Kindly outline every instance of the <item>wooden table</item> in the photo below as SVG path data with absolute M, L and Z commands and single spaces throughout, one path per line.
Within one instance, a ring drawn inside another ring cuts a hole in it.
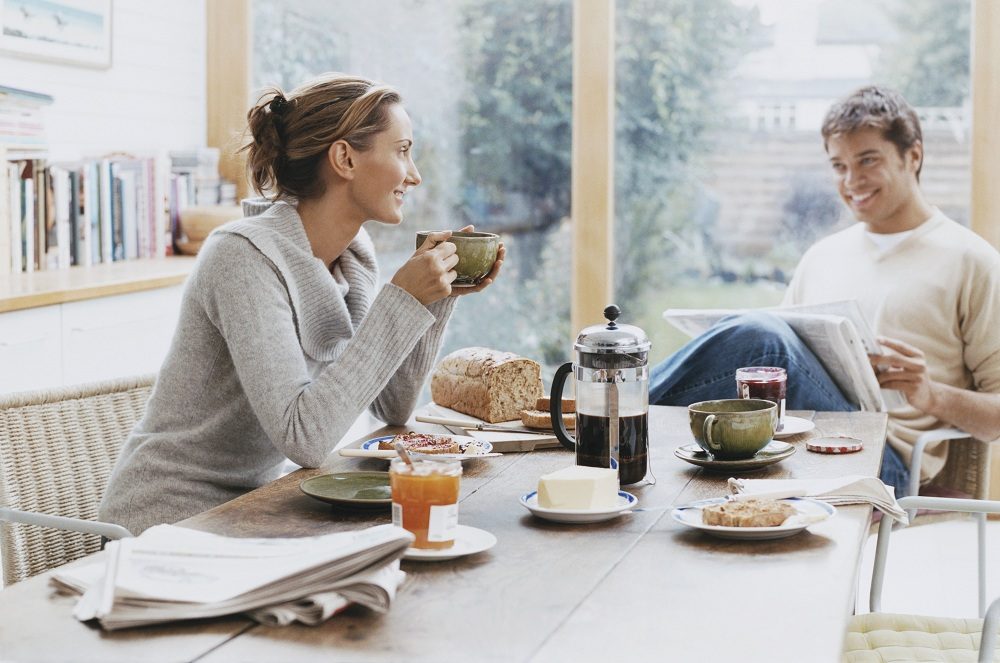
M 54 595 L 43 574 L 0 592 L 0 658 L 27 661 L 126 661 L 130 660 L 199 662 L 316 660 L 385 661 L 412 660 L 578 661 L 597 660 L 750 661 L 838 661 L 847 621 L 852 609 L 861 553 L 870 522 L 870 507 L 839 507 L 837 516 L 799 535 L 776 541 L 731 541 L 716 539 L 673 522 L 668 510 L 633 513 L 608 522 L 585 525 L 556 524 L 534 518 L 519 504 L 518 497 L 534 489 L 539 475 L 573 463 L 571 452 L 551 449 L 465 463 L 459 522 L 494 532 L 499 543 L 487 552 L 442 563 L 403 562 L 409 576 L 389 614 L 380 616 L 354 607 L 318 627 L 266 627 L 235 618 L 109 633 L 78 623 L 70 615 L 73 599 Z M 389 515 L 337 511 L 300 493 L 300 480 L 331 470 L 384 469 L 385 462 L 333 456 L 321 470 L 302 470 L 184 522 L 185 526 L 230 535 L 311 535 L 387 522 Z M 885 432 L 886 415 L 870 413 L 816 413 L 817 431 L 790 439 L 798 452 L 780 463 L 749 474 L 754 478 L 813 478 L 877 473 Z M 726 475 L 712 474 L 673 457 L 673 448 L 691 441 L 684 409 L 655 407 L 650 412 L 652 465 L 658 483 L 628 487 L 645 507 L 675 505 L 724 494 Z M 804 439 L 814 434 L 850 434 L 866 441 L 862 453 L 834 457 L 806 452 Z M 414 424 L 413 430 L 439 430 L 433 426 Z

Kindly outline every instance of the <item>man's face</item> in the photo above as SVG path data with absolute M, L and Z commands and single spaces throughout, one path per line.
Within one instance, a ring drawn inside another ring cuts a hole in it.
M 882 137 L 880 130 L 868 128 L 849 133 L 831 136 L 827 142 L 827 150 L 840 195 L 857 219 L 866 223 L 872 232 L 890 233 L 908 229 L 921 220 L 911 218 L 915 209 L 919 207 L 919 187 L 916 174 L 922 158 L 922 148 L 918 143 L 901 156 L 894 144 Z

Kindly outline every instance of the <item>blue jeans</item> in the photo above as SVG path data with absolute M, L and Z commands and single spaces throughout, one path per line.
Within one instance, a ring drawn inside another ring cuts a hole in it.
M 775 316 L 761 312 L 750 312 L 725 318 L 652 369 L 650 375 L 650 404 L 686 406 L 698 401 L 737 397 L 735 375 L 736 369 L 746 366 L 775 366 L 785 368 L 791 377 L 786 396 L 786 407 L 791 410 L 844 411 L 858 410 L 858 405 L 847 400 L 818 359 L 785 322 Z M 906 489 L 909 472 L 896 453 L 886 444 L 880 477 L 887 485 L 895 486 L 898 496 Z

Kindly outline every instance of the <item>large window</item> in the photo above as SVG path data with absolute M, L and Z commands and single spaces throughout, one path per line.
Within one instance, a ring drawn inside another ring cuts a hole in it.
M 253 86 L 276 83 L 288 90 L 318 73 L 335 70 L 371 77 L 398 87 L 414 123 L 414 157 L 424 181 L 409 198 L 403 227 L 367 226 L 376 243 L 383 279 L 387 281 L 413 250 L 415 230 L 461 227 L 467 223 L 502 235 L 509 253 L 501 279 L 486 292 L 462 299 L 450 324 L 443 351 L 477 344 L 518 352 L 552 366 L 569 358 L 569 192 L 571 129 L 571 0 L 513 0 L 497 3 L 472 0 L 399 1 L 303 0 L 255 0 L 253 4 Z
M 926 158 L 921 182 L 930 202 L 961 223 L 969 220 L 970 0 L 616 0 L 615 297 L 627 322 L 642 325 L 654 342 L 650 360 L 658 361 L 686 340 L 661 319 L 668 307 L 738 307 L 776 305 L 803 250 L 816 239 L 852 222 L 836 195 L 818 129 L 829 104 L 865 83 L 878 82 L 898 88 L 918 109 L 924 122 Z M 439 1 L 254 0 L 254 85 L 277 82 L 287 89 L 322 71 L 345 70 L 386 81 L 401 89 L 416 127 L 416 159 L 425 183 L 413 194 L 403 228 L 371 227 L 386 280 L 411 252 L 412 230 L 474 225 L 503 234 L 510 255 L 503 278 L 485 294 L 463 300 L 449 328 L 445 351 L 468 345 L 486 345 L 520 352 L 552 366 L 568 359 L 576 330 L 570 328 L 571 234 L 569 224 L 572 85 L 572 0 Z
M 662 310 L 672 307 L 747 307 L 777 304 L 803 250 L 818 238 L 853 222 L 837 195 L 818 131 L 830 103 L 864 84 L 876 82 L 898 88 L 920 112 L 925 136 L 925 166 L 920 180 L 930 202 L 959 222 L 969 222 L 970 73 L 970 0 L 619 0 L 617 4 L 616 294 L 627 314 L 651 335 L 655 362 L 687 340 L 661 319 Z

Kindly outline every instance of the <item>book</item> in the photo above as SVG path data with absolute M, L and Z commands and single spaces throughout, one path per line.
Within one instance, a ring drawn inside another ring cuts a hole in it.
M 52 581 L 57 586 L 82 594 L 74 609 L 74 616 L 81 621 L 96 620 L 106 631 L 165 622 L 247 613 L 261 621 L 288 623 L 282 616 L 302 602 L 321 603 L 321 614 L 355 602 L 378 611 L 387 611 L 403 578 L 397 562 L 413 541 L 412 533 L 390 524 L 359 530 L 302 538 L 232 538 L 172 525 L 156 525 L 137 537 L 109 542 L 102 560 L 55 571 Z
M 10 262 L 2 266 L 4 272 L 8 270 L 12 273 L 20 273 L 23 268 L 23 245 L 21 231 L 21 191 L 20 170 L 18 164 L 13 162 L 4 162 L 5 167 L 4 176 L 7 181 L 8 198 L 0 203 L 8 205 L 9 211 L 10 253 Z
M 817 357 L 846 398 L 859 406 L 862 411 L 886 411 L 905 405 L 906 401 L 899 391 L 881 389 L 867 355 L 879 355 L 883 352 L 856 301 L 851 300 L 824 304 L 766 308 L 762 310 L 775 315 L 785 321 Z M 724 317 L 747 311 L 738 309 L 668 309 L 662 314 L 666 320 L 691 337 L 699 336 Z

